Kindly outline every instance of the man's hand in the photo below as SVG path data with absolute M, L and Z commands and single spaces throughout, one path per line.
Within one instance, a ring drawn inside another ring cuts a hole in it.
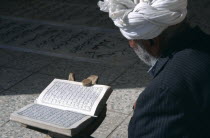
M 136 101 L 133 106 L 133 110 L 135 110 L 136 106 Z

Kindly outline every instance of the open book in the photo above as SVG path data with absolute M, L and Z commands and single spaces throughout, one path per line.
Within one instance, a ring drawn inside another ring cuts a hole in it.
M 28 105 L 17 111 L 11 114 L 10 119 L 27 125 L 47 130 L 68 136 L 72 136 L 76 134 L 89 124 L 93 118 L 97 117 L 104 107 L 108 98 L 113 90 L 109 86 L 103 85 L 95 85 L 87 87 L 83 86 L 81 82 L 70 81 L 68 80 L 54 79 L 43 91 L 36 100 L 33 104 Z

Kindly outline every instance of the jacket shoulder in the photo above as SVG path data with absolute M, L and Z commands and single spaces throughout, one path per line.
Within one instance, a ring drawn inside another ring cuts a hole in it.
M 186 49 L 181 51 L 180 51 L 175 54 L 174 55 L 169 64 L 168 67 L 166 67 L 168 71 L 175 74 L 173 75 L 179 75 L 179 74 L 186 77 L 189 76 L 193 76 L 197 74 L 198 75 L 202 76 L 210 73 L 210 55 L 201 51 L 196 50 L 192 49 Z

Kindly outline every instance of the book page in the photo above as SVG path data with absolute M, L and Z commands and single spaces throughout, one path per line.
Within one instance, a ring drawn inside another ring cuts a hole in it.
M 77 82 L 71 81 L 66 80 L 54 79 L 48 86 L 40 95 L 37 100 L 37 103 L 40 104 L 52 107 L 76 112 L 88 115 L 94 116 L 97 107 L 100 101 L 103 97 L 108 88 L 110 88 L 109 86 L 101 85 L 96 85 L 88 87 L 84 86 L 83 86 L 81 82 Z
M 69 111 L 65 110 L 61 110 L 59 109 L 46 106 L 38 104 L 32 104 L 24 108 L 24 110 L 18 111 L 17 114 L 22 116 L 27 117 L 31 119 L 36 120 L 42 122 L 46 122 L 44 123 L 50 124 L 64 128 L 69 128 L 74 124 L 80 121 L 84 118 L 86 117 L 86 115 Z

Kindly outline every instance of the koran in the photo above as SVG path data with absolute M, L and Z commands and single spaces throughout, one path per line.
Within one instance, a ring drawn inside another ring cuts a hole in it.
M 35 127 L 57 133 L 62 134 L 68 136 L 73 136 L 77 134 L 82 130 L 96 118 L 100 113 L 106 104 L 106 102 L 112 91 L 110 86 L 96 84 L 91 86 L 83 86 L 81 82 L 70 81 L 68 80 L 54 79 L 41 93 L 37 99 L 34 102 L 11 114 L 10 120 L 16 121 L 29 126 Z

